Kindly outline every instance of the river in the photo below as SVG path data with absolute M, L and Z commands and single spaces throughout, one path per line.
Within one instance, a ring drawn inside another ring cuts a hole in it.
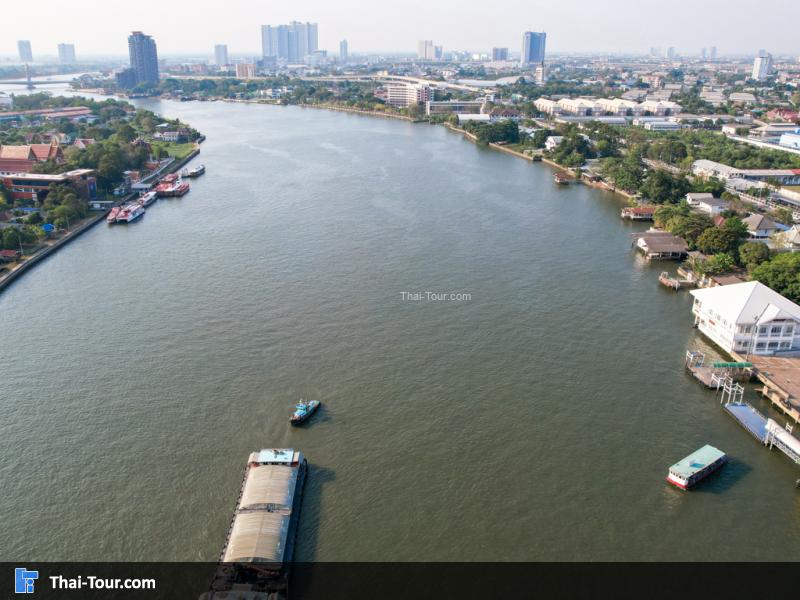
M 295 107 L 143 100 L 135 104 L 190 123 L 208 136 L 199 159 L 209 169 L 184 198 L 159 200 L 139 222 L 126 226 L 98 226 L 39 265 L 0 295 L 0 341 L 2 345 L 0 447 L 2 560 L 214 560 L 222 547 L 249 451 L 266 447 L 298 447 L 311 463 L 295 557 L 300 560 L 800 560 L 800 496 L 793 486 L 798 473 L 786 457 L 758 446 L 681 367 L 684 351 L 703 343 L 691 326 L 690 296 L 658 287 L 658 270 L 631 253 L 628 234 L 641 226 L 619 220 L 620 199 L 584 185 L 555 186 L 550 168 L 479 147 L 440 127 Z M 665 484 L 666 468 L 707 442 L 723 449 L 733 461 L 691 494 Z M 321 399 L 325 407 L 308 427 L 293 429 L 287 424 L 293 401 L 299 397 Z M 402 292 L 448 293 L 444 300 L 410 301 Z M 745 398 L 764 408 L 753 390 Z

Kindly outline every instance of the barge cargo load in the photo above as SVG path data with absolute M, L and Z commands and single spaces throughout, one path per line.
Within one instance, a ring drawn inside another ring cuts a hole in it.
M 682 489 L 689 489 L 726 464 L 728 458 L 725 453 L 710 445 L 706 445 L 670 467 L 667 478 L 668 482 Z
M 237 503 L 210 593 L 205 598 L 228 598 L 230 592 L 248 592 L 256 599 L 262 594 L 286 594 L 289 566 L 292 561 L 307 468 L 307 462 L 302 453 L 293 449 L 265 449 L 250 454 Z

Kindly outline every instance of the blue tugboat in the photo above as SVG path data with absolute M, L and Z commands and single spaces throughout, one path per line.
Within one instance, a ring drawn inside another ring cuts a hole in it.
M 302 400 L 296 405 L 295 410 L 290 420 L 291 425 L 299 425 L 306 421 L 320 407 L 321 403 L 317 400 L 303 401 Z

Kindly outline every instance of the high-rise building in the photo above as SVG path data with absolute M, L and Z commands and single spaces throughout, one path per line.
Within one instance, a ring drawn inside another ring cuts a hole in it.
M 508 61 L 508 47 L 494 47 L 492 50 L 492 61 Z
M 344 64 L 348 62 L 349 58 L 348 49 L 348 44 L 347 40 L 341 40 L 339 46 L 339 58 L 340 62 Z
M 702 47 L 700 55 L 701 55 L 701 59 L 706 60 L 708 55 L 708 50 L 706 47 Z
M 671 59 L 675 58 L 676 54 L 676 50 L 675 47 L 668 47 L 665 54 L 666 58 Z
M 716 46 L 712 46 L 711 48 L 710 46 L 709 56 L 711 60 L 715 60 L 717 57 L 717 48 Z
M 438 46 L 434 46 L 434 58 L 435 60 L 439 60 L 443 59 L 444 54 L 443 51 L 443 46 L 439 45 Z
M 546 32 L 532 32 L 528 31 L 523 34 L 523 42 L 521 60 L 522 66 L 532 66 L 543 65 L 545 58 L 546 36 Z
M 435 56 L 435 50 L 434 45 L 432 40 L 420 40 L 418 43 L 418 58 L 424 60 L 434 60 Z
M 764 50 L 760 50 L 754 61 L 752 73 L 752 79 L 759 81 L 767 79 L 772 72 L 773 62 L 772 55 Z
M 266 25 L 261 25 L 262 57 L 280 59 L 290 63 L 302 62 L 306 56 L 312 55 L 318 48 L 318 25 L 314 23 L 307 23 L 293 22 L 287 25 L 280 25 L 276 26 Z
M 74 44 L 59 43 L 58 46 L 58 54 L 60 63 L 65 64 L 72 64 L 76 62 L 76 57 Z
M 649 53 L 651 57 L 656 57 L 660 56 L 660 49 L 657 47 L 650 47 L 650 51 Z
M 18 48 L 20 60 L 25 63 L 33 62 L 33 58 L 31 45 L 30 41 L 26 40 L 18 40 Z
M 245 78 L 247 79 L 255 77 L 256 73 L 256 68 L 255 64 L 251 63 L 237 63 L 235 69 L 237 78 Z
M 214 46 L 215 61 L 216 65 L 220 66 L 229 65 L 228 54 L 228 50 L 227 45 L 223 44 L 218 44 Z
M 159 67 L 156 44 L 153 38 L 140 31 L 134 31 L 128 38 L 130 64 L 135 73 L 137 84 L 146 83 L 156 85 L 159 81 Z

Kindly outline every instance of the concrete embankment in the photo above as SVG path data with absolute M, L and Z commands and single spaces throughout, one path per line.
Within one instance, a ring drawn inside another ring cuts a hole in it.
M 25 273 L 43 260 L 75 239 L 89 229 L 105 219 L 109 211 L 104 211 L 91 217 L 77 228 L 67 233 L 52 244 L 40 250 L 28 258 L 12 271 L 0 279 L 0 293 Z M 183 167 L 200 152 L 199 141 L 192 152 L 183 159 L 173 162 L 166 171 L 174 172 Z M 115 203 L 115 207 L 136 198 L 137 193 L 132 193 Z M 206 139 L 201 136 L 200 141 Z

